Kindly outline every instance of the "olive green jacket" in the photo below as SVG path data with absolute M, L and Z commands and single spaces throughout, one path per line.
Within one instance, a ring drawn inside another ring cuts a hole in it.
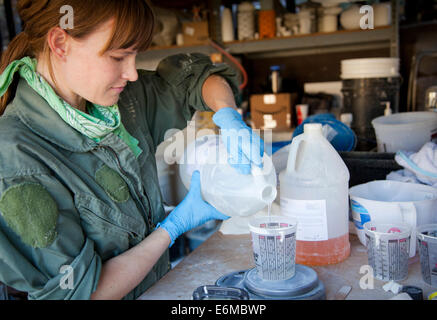
M 96 289 L 103 263 L 136 245 L 152 232 L 165 215 L 158 180 L 154 154 L 166 131 L 172 128 L 183 129 L 196 110 L 209 110 L 201 96 L 201 88 L 205 79 L 213 73 L 221 75 L 227 79 L 234 91 L 238 93 L 236 72 L 225 65 L 213 65 L 207 56 L 199 54 L 180 54 L 163 59 L 155 72 L 138 70 L 139 79 L 127 85 L 119 100 L 122 121 L 128 132 L 137 139 L 143 152 L 136 158 L 130 148 L 117 136 L 111 133 L 97 143 L 83 135 L 64 122 L 52 108 L 21 78 L 15 97 L 0 120 L 0 281 L 20 291 L 28 292 L 29 299 L 88 299 Z M 164 275 L 170 269 L 168 249 L 153 269 L 137 287 L 124 298 L 135 299 Z

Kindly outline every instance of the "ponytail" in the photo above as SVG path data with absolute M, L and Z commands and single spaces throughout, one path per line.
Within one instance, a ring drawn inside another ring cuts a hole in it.
M 18 60 L 30 54 L 30 50 L 29 39 L 27 33 L 21 32 L 12 40 L 8 46 L 7 50 L 2 54 L 0 66 L 0 73 L 3 73 L 9 64 L 15 60 Z M 7 106 L 14 97 L 18 83 L 18 76 L 16 76 L 11 84 L 8 89 L 0 99 L 0 116 L 3 114 Z

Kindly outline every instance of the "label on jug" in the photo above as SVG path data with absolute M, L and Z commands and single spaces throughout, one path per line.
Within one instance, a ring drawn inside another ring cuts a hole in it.
M 370 215 L 367 209 L 357 201 L 351 199 L 351 203 L 352 215 L 353 221 L 357 229 L 362 230 L 364 229 L 363 224 L 371 220 Z
M 326 200 L 298 200 L 281 197 L 280 202 L 281 210 L 283 215 L 292 217 L 298 220 L 296 239 L 300 241 L 323 241 L 328 240 L 327 212 L 326 207 Z

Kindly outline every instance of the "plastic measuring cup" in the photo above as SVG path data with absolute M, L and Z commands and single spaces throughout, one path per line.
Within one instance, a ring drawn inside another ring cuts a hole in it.
M 437 224 L 426 224 L 428 225 L 423 225 L 417 228 L 417 235 L 421 266 L 423 280 L 428 284 L 432 286 L 437 286 Z
M 392 280 L 396 281 L 405 279 L 408 274 L 408 263 L 411 233 L 412 229 L 410 225 L 403 223 L 379 224 L 372 222 L 368 222 L 364 224 L 369 265 L 372 267 L 374 276 L 378 279 L 386 281 Z
M 293 218 L 282 216 L 267 216 L 252 219 L 249 223 L 249 227 L 251 232 L 252 238 L 253 251 L 256 269 L 260 278 L 264 280 L 287 280 L 294 276 L 295 272 L 296 240 L 297 220 Z

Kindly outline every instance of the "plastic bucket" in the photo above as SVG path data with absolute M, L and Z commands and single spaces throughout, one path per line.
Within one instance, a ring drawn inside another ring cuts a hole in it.
M 428 284 L 432 286 L 437 286 L 437 224 L 427 224 L 429 225 L 424 225 L 417 228 L 417 235 L 421 266 L 423 280 Z
M 409 250 L 411 238 L 411 232 L 412 228 L 407 224 L 394 223 L 388 224 L 378 224 L 371 222 L 366 222 L 364 226 L 366 237 L 368 260 L 369 265 L 372 267 L 374 277 L 384 281 L 391 281 L 389 280 L 399 281 L 405 279 L 408 275 L 408 264 Z
M 349 189 L 350 201 L 352 217 L 357 234 L 362 244 L 366 245 L 364 229 L 363 224 L 370 221 L 377 223 L 407 223 L 413 228 L 412 232 L 413 239 L 415 236 L 415 230 L 417 226 L 433 223 L 437 223 L 437 217 L 434 210 L 437 206 L 437 189 L 426 185 L 386 180 L 379 180 L 355 186 Z M 410 255 L 414 257 L 416 250 L 416 243 L 412 240 Z
M 287 280 L 294 276 L 295 272 L 296 240 L 297 220 L 288 217 L 280 216 L 267 216 L 252 219 L 249 223 L 252 238 L 253 252 L 256 269 L 260 278 L 264 280 Z
M 396 152 L 400 150 L 416 152 L 427 142 L 432 141 L 437 136 L 437 113 L 433 112 L 405 112 L 377 118 L 371 121 L 375 130 L 377 141 L 378 152 Z
M 389 104 L 393 112 L 398 112 L 399 98 L 399 93 L 401 82 L 399 67 L 400 63 L 398 58 L 390 58 L 384 57 L 382 58 L 347 59 L 341 61 L 341 72 L 344 113 L 352 113 L 354 118 L 350 128 L 356 133 L 358 139 L 357 144 L 357 150 L 362 151 L 368 151 L 372 149 L 376 146 L 376 140 L 374 131 L 370 122 L 375 118 L 384 115 L 385 106 Z

